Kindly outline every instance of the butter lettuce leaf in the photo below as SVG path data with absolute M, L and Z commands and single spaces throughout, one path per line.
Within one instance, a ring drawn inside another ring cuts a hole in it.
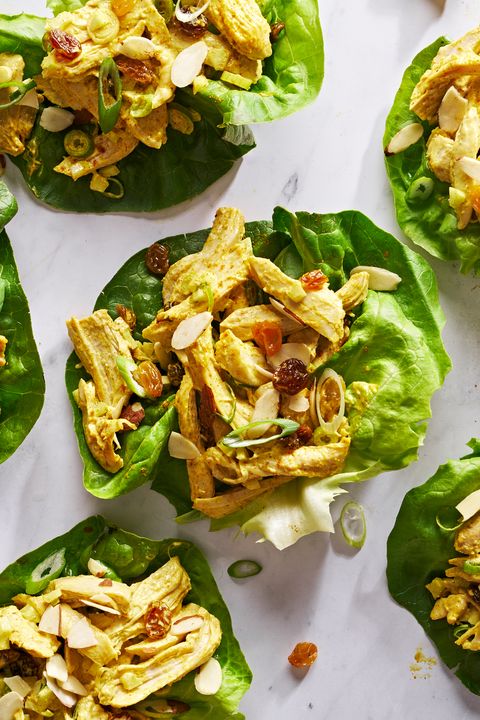
M 433 127 L 423 121 L 424 134 L 421 140 L 403 152 L 385 157 L 386 168 L 393 194 L 398 223 L 407 237 L 435 257 L 445 260 L 460 260 L 462 273 L 480 272 L 480 223 L 471 223 L 463 230 L 458 230 L 456 216 L 448 201 L 448 184 L 438 180 L 428 167 L 426 155 L 426 143 Z M 418 117 L 409 109 L 411 93 L 423 74 L 430 66 L 439 49 L 450 42 L 445 38 L 441 37 L 418 54 L 405 72 L 400 88 L 396 95 L 393 106 L 387 118 L 383 142 L 385 148 L 393 136 L 403 127 L 413 122 L 419 122 Z M 430 178 L 433 183 L 433 191 L 427 199 L 420 202 L 415 202 L 408 198 L 408 191 L 412 183 L 420 177 Z
M 441 466 L 430 480 L 406 494 L 387 544 L 387 575 L 389 590 L 393 598 L 403 607 L 411 612 L 436 646 L 442 659 L 468 689 L 480 695 L 480 657 L 478 653 L 464 650 L 455 644 L 454 628 L 444 620 L 430 620 L 430 614 L 434 601 L 424 586 L 435 577 L 444 577 L 450 559 L 458 554 L 454 549 L 454 532 L 446 532 L 437 525 L 436 516 L 454 508 L 465 497 L 479 488 L 480 466 L 480 445 L 478 440 L 474 439 L 468 443 L 473 452 L 459 460 L 451 460 Z
M 440 336 L 444 320 L 438 299 L 437 285 L 432 270 L 422 258 L 376 226 L 360 213 L 352 211 L 328 215 L 289 212 L 276 207 L 272 223 L 248 223 L 247 234 L 252 238 L 254 253 L 274 259 L 285 272 L 296 278 L 309 269 L 320 268 L 327 274 L 334 289 L 342 285 L 354 267 L 361 264 L 388 268 L 403 278 L 399 288 L 393 293 L 370 292 L 363 306 L 356 311 L 349 340 L 328 364 L 344 377 L 353 398 L 356 383 L 366 383 L 367 390 L 351 408 L 352 444 L 343 472 L 324 480 L 301 479 L 295 480 L 254 502 L 241 512 L 211 523 L 212 530 L 238 524 L 245 533 L 258 532 L 282 549 L 311 531 L 333 531 L 329 507 L 335 496 L 343 492 L 342 485 L 365 480 L 384 471 L 402 468 L 415 460 L 425 435 L 432 396 L 442 383 L 451 366 Z M 100 296 L 96 307 L 106 307 L 114 317 L 117 302 L 132 307 L 137 315 L 139 332 L 152 320 L 161 304 L 161 281 L 148 274 L 142 250 L 131 258 L 119 271 Z M 158 463 L 149 476 L 142 479 L 168 498 L 184 521 L 201 518 L 200 513 L 191 513 L 190 493 L 185 463 L 169 457 L 164 446 Z M 125 492 L 128 488 L 97 466 L 84 442 L 79 410 L 74 406 L 76 430 L 84 465 L 84 482 L 87 489 L 99 496 L 99 486 L 108 487 L 109 497 Z M 201 249 L 208 230 L 161 240 L 170 248 L 171 262 Z M 77 360 L 73 356 L 69 362 L 70 374 L 67 383 L 70 395 L 77 386 L 81 372 L 75 368 Z M 158 422 L 167 423 L 166 416 Z
M 215 720 L 243 720 L 243 715 L 237 712 L 239 702 L 250 686 L 252 675 L 234 635 L 230 616 L 205 558 L 198 548 L 190 542 L 176 539 L 154 541 L 117 528 L 100 516 L 93 516 L 80 523 L 65 534 L 48 542 L 41 547 L 25 555 L 7 567 L 0 575 L 0 604 L 9 604 L 16 593 L 25 592 L 35 568 L 49 559 L 61 557 L 63 565 L 61 575 L 66 576 L 87 573 L 88 558 L 93 557 L 111 567 L 121 580 L 126 582 L 155 571 L 172 557 L 177 556 L 191 579 L 192 588 L 186 601 L 200 604 L 219 619 L 222 629 L 222 641 L 215 655 L 222 667 L 223 681 L 219 692 L 213 696 L 202 696 L 194 689 L 193 673 L 151 698 L 162 697 L 181 701 L 189 705 L 190 709 L 181 716 L 186 720 L 201 720 L 206 717 Z
M 38 418 L 43 405 L 45 386 L 40 360 L 33 335 L 27 299 L 21 287 L 11 245 L 7 235 L 3 228 L 17 210 L 16 202 L 4 183 L 0 181 L 0 334 L 6 337 L 8 341 L 5 354 L 7 364 L 0 368 L 0 463 L 8 459 L 29 433 Z

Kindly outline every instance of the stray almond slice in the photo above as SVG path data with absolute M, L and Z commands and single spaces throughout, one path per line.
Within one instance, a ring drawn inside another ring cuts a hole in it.
M 61 683 L 61 688 L 66 691 L 74 694 L 80 696 L 87 696 L 88 692 L 84 685 L 76 678 L 72 675 L 68 675 L 67 681 Z
M 12 720 L 17 712 L 23 708 L 23 698 L 16 692 L 12 691 L 4 695 L 0 699 L 0 718 L 6 720 Z
M 111 607 L 114 609 L 118 609 L 118 606 L 114 599 L 105 593 L 101 592 L 102 593 L 97 593 L 93 595 L 88 599 L 94 602 Z
M 47 686 L 51 691 L 65 707 L 70 708 L 74 706 L 77 702 L 77 696 L 63 689 L 58 685 L 56 681 L 50 678 L 44 673 L 45 678 Z
M 373 266 L 362 266 L 364 265 L 355 267 L 351 270 L 350 275 L 361 272 L 367 272 L 369 276 L 369 289 L 377 291 L 395 291 L 402 279 L 400 276 L 386 269 Z
M 182 350 L 191 346 L 210 324 L 213 319 L 212 313 L 205 311 L 194 316 L 187 318 L 179 323 L 172 337 L 171 345 L 174 350 Z
M 83 618 L 73 625 L 68 633 L 66 640 L 69 647 L 73 649 L 82 649 L 96 646 L 98 642 L 95 635 L 86 618 Z
M 439 127 L 443 130 L 449 133 L 456 133 L 463 119 L 469 102 L 462 96 L 454 86 L 451 86 L 445 94 L 441 103 L 438 113 Z
M 222 683 L 222 669 L 218 659 L 211 657 L 205 664 L 201 666 L 194 680 L 195 687 L 198 692 L 203 695 L 215 695 L 220 690 Z
M 108 606 L 103 605 L 92 601 L 84 599 L 80 601 L 86 606 L 94 608 L 106 613 L 114 615 L 119 616 L 121 615 L 120 611 Z
M 53 133 L 63 131 L 72 125 L 76 117 L 70 112 L 62 108 L 53 107 L 49 107 L 43 110 L 39 123 L 42 128 Z
M 462 516 L 464 522 L 468 520 L 476 514 L 480 509 L 480 490 L 476 490 L 471 493 L 467 496 L 460 502 L 455 507 Z
M 171 68 L 171 81 L 177 87 L 182 88 L 191 84 L 196 77 L 200 74 L 204 62 L 208 53 L 208 47 L 205 42 L 199 41 L 191 45 L 180 52 L 175 59 Z
M 257 363 L 253 363 L 253 367 L 256 369 L 259 374 L 263 375 L 266 379 L 271 380 L 272 380 L 274 376 L 273 373 L 268 370 L 267 370 Z
M 66 681 L 68 677 L 68 671 L 66 663 L 64 659 L 61 655 L 57 653 L 47 659 L 45 669 L 46 675 L 52 679 L 60 681 L 61 684 Z
M 474 158 L 464 156 L 457 160 L 456 166 L 461 169 L 466 175 L 478 183 L 480 182 L 480 161 Z
M 279 392 L 273 388 L 268 388 L 256 401 L 250 420 L 251 423 L 266 420 L 276 419 L 278 416 L 280 397 Z M 251 439 L 255 439 L 264 435 L 272 425 L 266 423 L 265 424 L 249 429 L 246 434 Z
M 390 141 L 385 150 L 386 156 L 397 154 L 405 150 L 420 140 L 423 135 L 423 126 L 419 123 L 411 123 L 398 131 Z
M 302 343 L 284 343 L 279 351 L 268 358 L 268 361 L 273 367 L 278 368 L 286 359 L 295 358 L 303 362 L 307 367 L 310 362 L 310 350 L 308 346 Z
M 297 315 L 287 309 L 284 305 L 274 298 L 270 297 L 269 299 L 270 303 L 275 310 L 289 319 L 294 321 L 299 324 L 299 328 L 302 328 L 306 326 Z
M 59 604 L 54 606 L 48 606 L 44 612 L 39 622 L 38 628 L 39 630 L 48 634 L 59 636 L 61 633 L 61 608 Z
M 310 405 L 309 400 L 304 393 L 299 393 L 296 395 L 291 396 L 289 401 L 288 408 L 294 412 L 302 413 L 308 411 Z
M 168 445 L 168 451 L 171 457 L 179 459 L 190 460 L 194 459 L 200 456 L 201 454 L 197 447 L 190 440 L 179 433 L 174 431 L 172 431 L 169 438 Z
M 93 558 L 89 558 L 87 565 L 88 571 L 93 575 L 100 578 L 103 578 L 107 571 L 107 568 L 100 562 Z M 123 398 L 122 401 L 123 403 Z
M 120 47 L 120 53 L 132 59 L 145 60 L 155 55 L 159 48 L 148 38 L 139 36 L 130 36 L 123 41 Z
M 171 629 L 171 633 L 177 636 L 181 636 L 197 630 L 203 625 L 204 621 L 202 617 L 198 615 L 193 615 L 191 616 L 183 617 L 172 624 Z
M 21 698 L 25 698 L 32 690 L 31 686 L 24 680 L 20 676 L 16 675 L 17 676 L 5 677 L 3 679 L 6 686 L 13 692 L 17 693 Z

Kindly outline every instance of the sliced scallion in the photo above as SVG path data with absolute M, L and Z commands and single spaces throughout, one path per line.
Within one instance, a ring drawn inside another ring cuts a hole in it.
M 453 634 L 456 639 L 458 639 L 471 627 L 468 623 L 463 623 L 459 625 L 454 629 Z
M 357 548 L 361 548 L 365 542 L 366 534 L 366 522 L 363 507 L 358 503 L 354 501 L 349 501 L 344 506 L 341 512 L 340 523 L 342 533 L 347 543 L 351 546 Z
M 24 98 L 26 94 L 36 86 L 34 79 L 28 79 L 23 81 L 12 81 L 0 83 L 0 89 L 11 88 L 15 88 L 16 90 L 9 101 L 0 105 L 0 110 L 6 109 L 19 103 Z
M 263 568 L 256 560 L 245 559 L 243 560 L 239 560 L 233 563 L 229 566 L 227 571 L 230 577 L 237 579 L 241 579 L 254 576 L 260 573 Z
M 117 65 L 112 57 L 107 57 L 101 62 L 98 79 L 98 101 L 99 123 L 103 133 L 109 133 L 115 126 L 119 117 L 122 103 L 122 83 Z M 107 98 L 113 89 L 113 102 Z
M 32 571 L 25 584 L 25 590 L 27 594 L 32 595 L 39 593 L 46 588 L 51 581 L 59 577 L 64 568 L 66 563 L 65 552 L 65 548 L 61 548 L 50 555 L 37 565 Z
M 231 386 L 228 383 L 226 386 L 231 396 L 232 402 L 231 408 L 230 412 L 228 416 L 224 416 L 218 413 L 216 413 L 218 417 L 220 417 L 226 424 L 230 425 L 234 418 L 236 410 L 237 402 L 235 394 Z
M 103 192 L 103 195 L 109 198 L 114 199 L 121 199 L 124 195 L 125 192 L 123 184 L 115 177 L 109 177 L 109 189 L 112 185 L 117 188 L 116 192 L 110 189 Z
M 442 508 L 437 514 L 435 519 L 438 526 L 442 531 L 450 533 L 455 531 L 463 524 L 463 520 L 459 516 L 457 511 L 453 508 L 449 507 L 447 508 Z
M 292 434 L 300 427 L 299 423 L 288 419 L 278 418 L 274 419 L 267 419 L 250 423 L 234 430 L 221 439 L 221 443 L 228 448 L 238 448 L 262 445 L 287 436 Z M 266 426 L 275 425 L 283 428 L 282 432 L 268 437 L 263 437 L 256 439 L 242 438 L 243 434 L 254 428 L 262 425 Z
M 133 376 L 133 372 L 137 369 L 137 366 L 133 359 L 130 359 L 124 356 L 117 356 L 116 360 L 116 364 L 119 371 L 128 388 L 139 397 L 146 398 L 147 396 L 145 389 L 137 382 Z

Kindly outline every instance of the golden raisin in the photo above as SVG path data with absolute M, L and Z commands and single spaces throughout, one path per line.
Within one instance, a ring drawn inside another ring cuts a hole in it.
M 325 284 L 328 280 L 327 276 L 320 270 L 318 269 L 316 270 L 310 271 L 301 276 L 300 280 L 304 289 L 307 291 L 313 291 L 321 289 Z
M 123 319 L 132 331 L 135 329 L 136 323 L 136 316 L 133 310 L 121 304 L 116 304 L 116 311 L 119 316 L 123 318 Z
M 168 633 L 170 629 L 172 621 L 172 614 L 169 608 L 164 605 L 156 604 L 152 604 L 147 612 L 145 616 L 145 625 L 146 633 L 151 640 L 156 640 L 164 638 Z
M 147 249 L 145 261 L 147 268 L 152 274 L 159 275 L 165 275 L 169 267 L 169 248 L 158 243 L 154 243 Z
M 331 377 L 325 380 L 320 389 L 320 408 L 323 419 L 327 422 L 331 422 L 336 415 L 338 415 L 341 400 L 340 391 L 337 382 Z
M 134 371 L 133 376 L 138 383 L 142 386 L 150 398 L 156 398 L 161 396 L 163 389 L 163 382 L 161 374 L 159 370 L 155 364 L 148 360 L 140 363 L 136 370 Z
M 307 387 L 309 380 L 309 376 L 306 365 L 300 360 L 296 358 L 289 358 L 283 361 L 275 371 L 272 382 L 275 389 L 282 393 L 289 395 L 294 395 L 298 393 L 302 390 Z
M 316 661 L 318 654 L 318 650 L 315 644 L 308 642 L 302 642 L 297 644 L 291 654 L 289 655 L 288 660 L 291 665 L 297 668 L 308 668 Z
M 271 356 L 280 351 L 282 344 L 282 331 L 281 326 L 278 322 L 265 321 L 254 323 L 252 330 L 253 338 L 259 347 L 264 351 L 267 356 Z
M 72 35 L 59 29 L 53 29 L 46 35 L 46 44 L 53 49 L 55 56 L 58 61 L 69 61 L 75 59 L 81 54 L 82 48 L 78 39 Z
M 127 57 L 128 56 L 120 55 L 115 58 L 115 61 L 121 74 L 126 75 L 132 79 L 137 83 L 141 85 L 148 85 L 155 81 L 155 75 L 150 67 L 144 62 L 140 60 Z
M 111 0 L 111 6 L 113 11 L 118 17 L 122 17 L 132 10 L 134 6 L 134 0 Z

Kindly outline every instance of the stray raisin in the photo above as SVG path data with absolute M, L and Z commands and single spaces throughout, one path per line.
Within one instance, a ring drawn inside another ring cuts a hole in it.
M 480 588 L 478 587 L 477 587 L 473 589 L 472 594 L 473 599 L 477 602 L 480 603 Z
M 288 452 L 292 452 L 302 446 L 307 444 L 311 439 L 313 435 L 313 431 L 309 426 L 305 425 L 301 425 L 296 432 L 281 439 L 285 447 Z
M 81 54 L 82 50 L 81 44 L 76 37 L 59 29 L 52 29 L 47 35 L 47 46 L 50 45 L 54 52 L 56 59 L 70 61 L 76 58 Z
M 289 358 L 281 363 L 274 373 L 273 382 L 274 388 L 280 392 L 289 395 L 295 395 L 307 387 L 309 380 L 309 376 L 306 365 L 300 360 L 296 358 Z
M 150 398 L 157 398 L 162 395 L 163 387 L 163 382 L 161 374 L 156 365 L 150 361 L 142 361 L 133 373 L 133 376 L 138 383 L 142 386 Z
M 129 405 L 124 408 L 121 414 L 120 418 L 130 422 L 138 428 L 138 427 L 145 417 L 145 413 L 143 408 L 140 403 L 134 403 L 133 405 Z M 126 427 L 123 429 L 126 431 L 130 430 L 130 428 Z
M 291 665 L 298 668 L 308 668 L 316 661 L 318 654 L 318 650 L 315 644 L 308 642 L 301 642 L 296 645 L 292 653 L 289 655 L 288 660 Z
M 204 14 L 191 21 L 181 22 L 175 19 L 175 25 L 187 36 L 197 38 L 202 37 L 208 29 L 208 21 Z M 189 8 L 182 8 L 182 12 L 189 12 Z M 192 11 L 195 9 L 193 6 Z
M 216 406 L 213 393 L 210 387 L 205 384 L 202 389 L 199 407 L 199 419 L 201 432 L 207 444 L 214 444 L 213 423 L 215 418 Z
M 94 116 L 89 111 L 84 109 L 74 111 L 74 125 L 79 126 L 88 125 L 94 121 Z
M 167 376 L 170 383 L 173 387 L 179 387 L 182 381 L 182 379 L 185 373 L 183 366 L 179 363 L 170 363 L 167 367 Z
M 259 347 L 264 351 L 267 356 L 271 356 L 279 352 L 282 346 L 282 331 L 280 323 L 268 321 L 263 321 L 254 324 L 252 330 L 253 338 Z
M 158 640 L 164 638 L 168 633 L 170 629 L 172 621 L 172 613 L 166 605 L 152 604 L 145 616 L 145 625 L 146 633 L 151 640 Z
M 145 260 L 147 268 L 152 274 L 159 275 L 164 275 L 167 273 L 169 266 L 169 250 L 166 246 L 156 243 L 155 243 L 149 247 L 147 251 Z
M 155 81 L 155 75 L 152 69 L 144 62 L 140 60 L 127 57 L 128 56 L 120 55 L 115 58 L 115 61 L 121 74 L 126 75 L 140 85 L 148 85 Z
M 284 29 L 285 27 L 285 23 L 281 22 L 276 22 L 278 23 L 274 23 L 271 27 L 270 35 L 270 39 L 272 43 L 276 42 L 278 40 L 281 33 Z
M 121 304 L 116 304 L 116 311 L 119 316 L 123 318 L 123 319 L 132 331 L 135 329 L 136 323 L 136 316 L 133 310 Z
M 301 276 L 300 280 L 304 289 L 307 291 L 313 291 L 321 289 L 327 282 L 329 278 L 320 270 L 319 269 L 308 272 Z

